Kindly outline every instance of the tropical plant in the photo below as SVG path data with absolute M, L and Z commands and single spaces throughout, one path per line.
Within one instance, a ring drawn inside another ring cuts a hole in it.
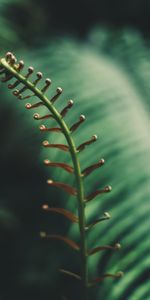
M 49 92 L 52 97 L 58 85 L 63 86 L 65 92 L 56 104 L 60 112 L 66 100 L 64 94 L 69 99 L 76 99 L 72 115 L 71 111 L 65 118 L 68 124 L 76 121 L 82 112 L 88 117 L 82 125 L 82 129 L 73 133 L 77 146 L 81 140 L 87 140 L 95 131 L 100 137 L 96 143 L 80 155 L 81 165 L 85 168 L 84 162 L 91 164 L 103 157 L 107 160 L 100 174 L 98 169 L 86 179 L 85 184 L 88 193 L 88 188 L 94 186 L 96 177 L 103 187 L 109 182 L 113 188 L 112 192 L 99 200 L 95 199 L 88 206 L 87 213 L 88 221 L 91 222 L 98 217 L 100 212 L 109 211 L 112 217 L 109 221 L 103 223 L 88 234 L 89 247 L 98 247 L 100 240 L 103 245 L 108 242 L 112 245 L 120 241 L 123 246 L 121 251 L 113 254 L 109 251 L 93 255 L 89 259 L 91 277 L 102 275 L 109 271 L 114 273 L 121 269 L 125 272 L 125 276 L 117 282 L 113 280 L 106 280 L 90 291 L 91 299 L 124 300 L 149 300 L 149 210 L 149 177 L 149 75 L 149 40 L 138 31 L 134 31 L 130 29 L 119 30 L 99 27 L 95 30 L 88 22 L 84 23 L 82 9 L 78 7 L 78 18 L 72 19 L 66 32 L 62 26 L 64 15 L 61 10 L 58 18 L 57 0 L 55 3 L 55 13 L 47 8 L 46 1 L 37 1 L 33 2 L 9 0 L 0 2 L 1 10 L 0 22 L 1 49 L 10 49 L 20 57 L 24 57 L 28 66 L 34 62 L 35 70 L 42 70 L 46 76 L 51 76 L 53 83 Z M 58 189 L 46 187 L 44 179 L 52 172 L 51 177 L 63 181 L 68 180 L 64 171 L 60 173 L 58 169 L 46 168 L 38 162 L 45 158 L 45 148 L 38 147 L 44 134 L 48 141 L 55 142 L 52 136 L 45 132 L 37 136 L 36 129 L 36 122 L 32 123 L 32 112 L 26 112 L 21 104 L 13 100 L 8 90 L 1 87 L 1 108 L 0 112 L 1 132 L 1 187 L 0 220 L 1 237 L 2 243 L 0 260 L 1 266 L 1 290 L 0 295 L 2 299 L 10 299 L 11 295 L 18 299 L 49 299 L 49 295 L 54 299 L 60 300 L 60 295 L 66 294 L 69 289 L 74 291 L 75 299 L 79 298 L 79 292 L 74 280 L 68 277 L 58 276 L 57 270 L 63 266 L 69 269 L 71 264 L 74 271 L 79 272 L 78 258 L 64 245 L 58 242 L 49 242 L 37 238 L 40 230 L 59 233 L 77 239 L 78 233 L 75 226 L 64 220 L 63 216 L 49 215 L 46 211 L 41 215 L 41 207 L 45 200 L 50 206 L 68 205 L 68 209 L 74 211 L 74 201 L 68 201 Z M 125 10 L 121 10 L 123 15 L 136 11 L 132 1 Z M 97 9 L 103 1 L 99 1 L 93 6 L 99 18 L 99 13 L 103 14 L 103 8 Z M 142 23 L 141 15 L 144 11 L 145 1 L 141 1 L 143 9 L 138 1 L 139 17 Z M 58 161 L 60 155 L 58 151 L 51 152 L 53 160 Z M 118 2 L 113 3 L 116 16 L 120 13 L 117 10 Z M 82 28 L 82 38 L 75 38 Z M 109 5 L 107 5 L 108 16 L 110 17 Z M 39 113 L 45 113 L 42 106 Z M 64 140 L 58 135 L 60 143 Z M 49 17 L 50 10 L 54 18 Z M 148 13 L 148 4 L 145 9 Z M 122 15 L 121 20 L 125 20 Z
M 87 232 L 91 230 L 99 223 L 110 218 L 109 212 L 105 212 L 103 216 L 88 224 L 86 220 L 86 206 L 97 196 L 111 191 L 111 186 L 106 186 L 103 188 L 94 190 L 87 195 L 85 193 L 84 182 L 91 173 L 104 164 L 104 159 L 101 159 L 97 162 L 81 170 L 79 155 L 87 146 L 92 144 L 97 140 L 97 136 L 93 135 L 91 139 L 82 143 L 78 146 L 75 145 L 73 134 L 85 120 L 85 116 L 81 114 L 79 120 L 69 127 L 64 120 L 66 115 L 73 105 L 73 100 L 69 100 L 67 105 L 59 112 L 54 105 L 58 99 L 62 92 L 62 88 L 57 88 L 56 93 L 49 101 L 45 94 L 51 85 L 51 81 L 48 77 L 45 81 L 45 85 L 41 89 L 37 89 L 37 85 L 41 80 L 43 76 L 41 72 L 37 72 L 37 77 L 33 82 L 29 80 L 34 71 L 33 67 L 28 68 L 27 74 L 23 75 L 22 70 L 24 67 L 24 63 L 22 60 L 17 63 L 15 56 L 12 53 L 8 52 L 6 58 L 1 58 L 0 63 L 0 74 L 3 75 L 1 81 L 6 83 L 15 78 L 14 82 L 8 84 L 8 87 L 18 99 L 25 100 L 30 98 L 37 97 L 40 101 L 33 104 L 29 103 L 25 104 L 27 109 L 36 109 L 42 106 L 46 107 L 50 112 L 43 115 L 36 113 L 34 115 L 34 120 L 54 120 L 58 124 L 49 128 L 45 125 L 40 125 L 40 130 L 43 132 L 51 132 L 58 133 L 64 136 L 66 143 L 49 143 L 46 139 L 43 143 L 43 146 L 47 148 L 54 148 L 69 153 L 72 161 L 72 165 L 61 161 L 62 160 L 54 162 L 47 159 L 43 162 L 48 166 L 58 168 L 74 175 L 75 179 L 75 187 L 63 182 L 55 181 L 48 179 L 47 181 L 48 185 L 60 188 L 72 196 L 76 196 L 77 202 L 76 208 L 77 213 L 73 214 L 70 210 L 65 209 L 61 207 L 50 207 L 46 204 L 43 205 L 43 209 L 49 212 L 57 213 L 62 215 L 73 223 L 77 223 L 79 227 L 80 245 L 70 238 L 56 234 L 46 234 L 45 232 L 41 232 L 41 237 L 51 239 L 59 240 L 64 242 L 71 248 L 80 252 L 81 258 L 81 270 L 80 275 L 64 269 L 59 269 L 62 273 L 73 277 L 81 281 L 82 291 L 82 298 L 86 300 L 88 299 L 88 287 L 92 286 L 102 281 L 108 277 L 112 277 L 117 278 L 122 276 L 122 272 L 118 272 L 114 274 L 107 273 L 100 277 L 90 280 L 88 273 L 88 257 L 104 250 L 117 250 L 121 248 L 119 242 L 114 245 L 101 245 L 91 249 L 88 249 L 87 242 Z M 24 94 L 29 91 L 31 93 Z

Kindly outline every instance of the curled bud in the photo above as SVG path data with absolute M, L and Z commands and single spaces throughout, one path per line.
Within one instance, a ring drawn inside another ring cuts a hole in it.
M 30 66 L 28 69 L 28 72 L 25 76 L 26 80 L 27 79 L 33 74 L 34 70 L 34 68 Z
M 25 106 L 25 108 L 29 109 L 33 106 L 29 103 L 27 103 Z
M 46 126 L 42 124 L 42 125 L 39 126 L 40 131 L 47 131 L 47 127 Z
M 49 143 L 46 139 L 45 141 L 42 142 L 44 143 L 42 143 L 44 147 L 46 147 L 50 144 Z
M 16 62 L 17 61 L 15 56 L 13 55 L 12 55 L 9 61 L 9 63 L 12 67 Z
M 40 236 L 41 238 L 45 238 L 47 236 L 45 232 L 40 232 Z
M 41 72 L 37 72 L 36 76 L 37 74 L 37 78 L 33 83 L 33 84 L 35 87 L 37 83 L 42 79 L 43 75 Z
M 85 116 L 83 115 L 81 115 L 79 121 L 72 125 L 70 129 L 71 132 L 74 132 L 85 120 Z
M 62 188 L 64 191 L 71 195 L 77 195 L 77 192 L 75 188 L 62 182 L 56 182 L 52 180 L 47 180 L 47 184 L 51 186 Z
M 61 116 L 64 117 L 68 111 L 73 105 L 73 100 L 69 100 L 67 105 L 60 113 Z
M 111 192 L 112 191 L 112 187 L 110 185 L 105 187 L 105 192 Z
M 41 92 L 44 93 L 45 93 L 47 89 L 48 89 L 51 84 L 51 81 L 48 77 L 45 81 L 45 85 L 42 89 Z
M 19 62 L 16 66 L 15 68 L 19 73 L 24 67 L 24 61 L 22 60 L 20 61 Z
M 83 150 L 84 150 L 84 149 L 86 146 L 91 144 L 97 140 L 97 135 L 93 135 L 91 139 L 90 140 L 83 143 L 79 146 L 78 145 L 77 151 L 79 151 L 79 152 Z
M 62 88 L 58 87 L 56 91 L 56 93 L 50 100 L 53 105 L 55 102 L 62 93 L 63 92 Z
M 40 120 L 41 118 L 39 114 L 37 113 L 36 112 L 33 116 L 34 119 L 36 120 Z
M 20 95 L 19 94 L 19 89 L 18 91 L 17 89 L 13 91 L 13 95 L 16 96 Z
M 104 212 L 104 216 L 108 219 L 112 218 L 111 217 L 109 213 L 108 212 Z
M 36 108 L 44 105 L 44 103 L 43 102 L 39 102 L 37 103 L 32 105 L 29 103 L 28 103 L 24 106 L 28 109 Z
M 124 276 L 124 273 L 121 271 L 120 271 L 115 274 L 116 278 L 119 278 Z
M 11 52 L 7 52 L 6 55 L 6 60 L 8 63 L 9 64 L 13 66 L 16 62 L 16 58 Z
M 14 55 L 10 52 L 7 52 L 6 55 L 6 61 L 10 61 L 10 60 L 13 56 Z
M 43 76 L 43 74 L 41 72 L 37 72 L 37 76 L 40 80 Z
M 42 209 L 44 210 L 48 210 L 49 206 L 47 204 L 43 204 L 45 205 L 42 205 Z
M 115 245 L 115 249 L 118 250 L 122 249 L 121 248 L 121 247 L 120 243 L 116 243 Z

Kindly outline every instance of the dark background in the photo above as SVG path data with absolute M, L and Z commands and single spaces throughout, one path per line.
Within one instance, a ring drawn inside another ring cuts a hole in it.
M 119 1 L 83 1 L 78 1 L 74 2 L 68 1 L 42 1 L 32 1 L 32 3 L 28 3 L 28 1 L 18 3 L 10 5 L 10 10 L 13 12 L 10 17 L 18 26 L 22 34 L 33 35 L 37 28 L 37 33 L 40 27 L 41 33 L 51 36 L 54 32 L 60 34 L 65 33 L 76 34 L 82 37 L 89 32 L 90 29 L 97 24 L 102 25 L 110 26 L 114 28 L 120 28 L 125 26 L 129 26 L 141 30 L 145 34 L 149 34 L 150 27 L 149 22 L 149 14 L 150 6 L 149 1 L 125 1 L 127 2 Z M 27 30 L 24 30 L 24 26 Z M 31 24 L 33 28 L 30 27 Z

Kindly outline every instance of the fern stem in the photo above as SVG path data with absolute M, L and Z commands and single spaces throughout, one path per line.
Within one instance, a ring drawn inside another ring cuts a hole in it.
M 1 59 L 0 61 L 0 65 L 4 67 L 9 72 L 22 83 L 30 90 L 39 98 L 42 100 L 45 105 L 53 115 L 56 121 L 57 121 L 61 128 L 69 146 L 71 156 L 74 168 L 74 172 L 76 181 L 76 185 L 78 193 L 77 192 L 78 210 L 79 221 L 80 239 L 80 243 L 81 245 L 80 250 L 81 256 L 82 288 L 82 296 L 83 300 L 88 300 L 88 260 L 86 240 L 85 224 L 86 226 L 85 217 L 85 210 L 84 195 L 84 191 L 83 180 L 82 180 L 80 164 L 75 144 L 73 139 L 71 135 L 71 132 L 62 117 L 50 101 L 42 92 L 42 91 L 35 87 L 33 83 L 32 83 L 19 73 L 7 63 L 5 59 Z

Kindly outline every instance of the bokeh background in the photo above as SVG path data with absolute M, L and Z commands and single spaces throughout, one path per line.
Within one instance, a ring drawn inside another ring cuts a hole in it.
M 110 0 L 50 1 L 0 0 L 0 42 L 1 56 L 8 51 L 13 51 L 19 59 L 24 59 L 26 66 L 33 65 L 36 71 L 42 71 L 45 77 L 49 77 L 54 81 L 49 95 L 52 96 L 57 86 L 63 86 L 64 93 L 57 105 L 58 109 L 62 108 L 68 99 L 75 99 L 75 105 L 66 118 L 70 125 L 78 118 L 81 113 L 86 115 L 87 119 L 85 123 L 75 135 L 77 145 L 94 134 L 98 134 L 99 140 L 83 152 L 80 157 L 83 168 L 103 157 L 107 160 L 102 169 L 98 170 L 85 181 L 86 193 L 109 183 L 114 188 L 111 194 L 96 199 L 87 207 L 87 218 L 89 222 L 101 216 L 105 210 L 109 212 L 113 218 L 97 226 L 88 234 L 88 243 L 89 247 L 120 242 L 123 248 L 118 252 L 104 252 L 93 256 L 89 261 L 89 271 L 91 279 L 109 272 L 124 271 L 124 278 L 117 280 L 108 279 L 90 290 L 90 300 L 150 300 L 150 237 L 149 233 L 150 221 L 150 108 L 149 100 L 150 92 L 150 46 L 149 42 L 150 28 L 150 2 L 145 0 L 134 0 L 126 1 Z M 51 206 L 62 206 L 76 212 L 75 199 L 70 198 L 56 189 L 47 187 L 46 178 L 52 178 L 72 183 L 72 179 L 63 172 L 48 169 L 42 165 L 44 158 L 69 162 L 69 158 L 58 151 L 47 151 L 42 148 L 41 143 L 46 137 L 51 141 L 61 141 L 62 137 L 54 135 L 47 136 L 39 131 L 39 124 L 32 117 L 33 113 L 25 110 L 25 103 L 17 101 L 7 90 L 6 86 L 1 84 L 0 133 L 1 137 L 0 156 L 1 183 L 0 196 L 0 234 L 1 238 L 0 257 L 0 299 L 33 300 L 69 300 L 82 299 L 79 283 L 59 274 L 58 269 L 62 267 L 79 273 L 79 256 L 60 242 L 42 240 L 39 236 L 40 231 L 67 235 L 78 241 L 78 229 L 62 217 L 48 214 L 41 210 L 41 205 L 46 202 Z

